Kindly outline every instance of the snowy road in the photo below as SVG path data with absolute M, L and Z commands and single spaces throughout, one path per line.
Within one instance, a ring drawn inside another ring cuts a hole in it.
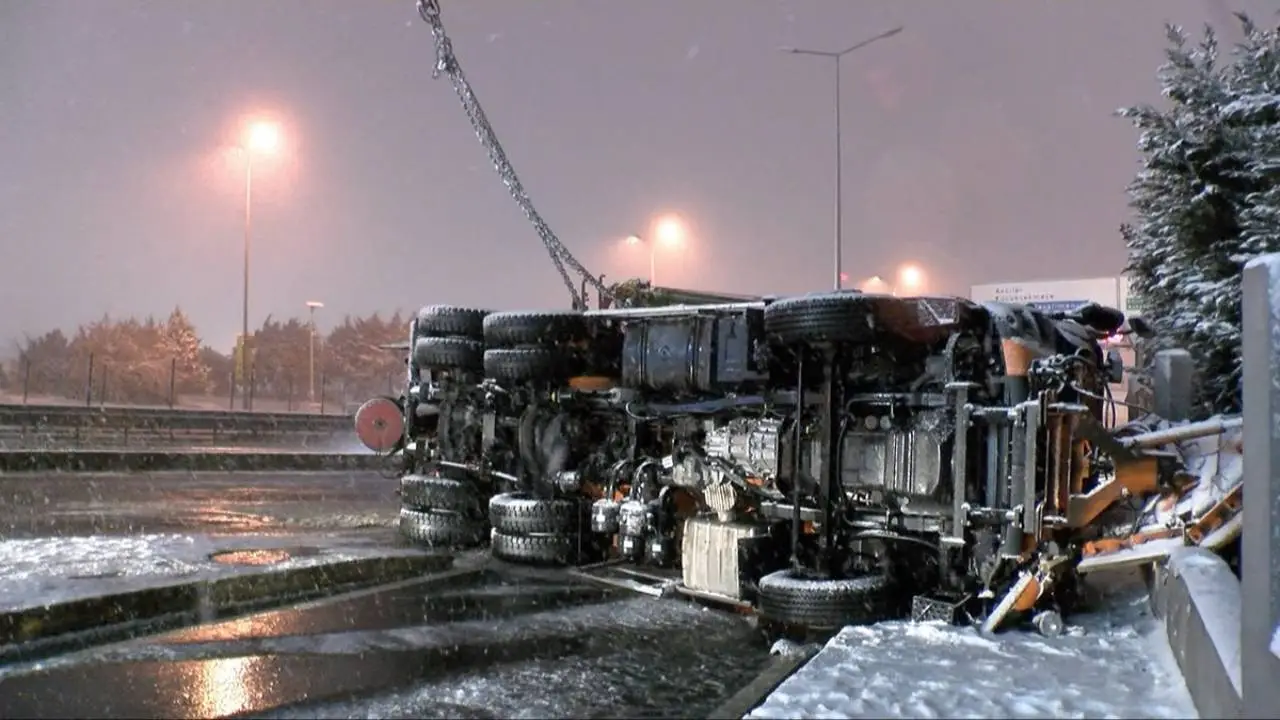
M 223 551 L 254 549 L 284 550 L 289 559 L 271 566 L 278 569 L 336 561 L 382 552 L 398 543 L 394 527 L 398 505 L 394 483 L 375 473 L 189 473 L 70 475 L 0 475 L 0 609 L 11 609 L 187 579 L 219 576 L 262 569 L 216 563 L 210 556 Z
M 210 556 L 225 550 L 280 548 L 290 555 L 285 565 L 303 565 L 385 551 L 394 542 L 395 484 L 373 473 L 182 475 L 0 477 L 0 610 L 190 578 L 255 570 L 215 563 Z M 538 607 L 519 616 L 422 625 L 421 613 L 363 628 L 344 615 L 339 628 L 288 631 L 289 637 L 259 639 L 254 651 L 369 655 L 439 645 L 448 638 L 523 636 L 544 631 L 589 640 L 582 652 L 516 659 L 448 676 L 399 677 L 406 655 L 383 657 L 399 685 L 381 687 L 362 701 L 326 700 L 308 691 L 284 704 L 308 701 L 304 706 L 257 705 L 253 711 L 280 717 L 469 717 L 686 716 L 707 711 L 748 681 L 760 665 L 766 646 L 741 618 L 683 603 L 628 597 L 610 604 L 568 608 Z M 894 623 L 847 629 L 817 658 L 781 686 L 751 717 L 1195 717 L 1195 710 L 1157 626 L 1131 582 L 1109 589 L 1104 612 L 1074 616 L 1068 635 L 1052 640 L 1017 631 L 984 638 L 970 628 Z M 179 652 L 170 641 L 142 640 L 76 660 L 82 670 L 104 659 L 200 659 L 200 668 L 219 668 L 248 646 L 194 644 Z M 290 672 L 285 664 L 268 672 Z
M 1198 716 L 1159 623 L 1150 613 L 1141 587 L 1129 578 L 1096 602 L 1102 610 L 1070 617 L 1068 634 L 1052 639 L 1019 630 L 983 637 L 975 629 L 900 622 L 845 629 L 812 661 L 780 686 L 768 700 L 752 712 L 751 718 L 1190 718 Z
M 0 537 L 9 538 L 107 534 L 186 533 L 265 533 L 394 525 L 398 503 L 396 483 L 374 472 L 274 473 L 174 473 L 101 474 L 87 475 L 55 474 L 42 475 L 24 474 L 0 475 Z
M 0 669 L 0 717 L 212 717 L 233 715 L 276 718 L 504 718 L 703 717 L 760 671 L 768 654 L 765 644 L 744 618 L 680 602 L 608 593 L 553 572 L 539 574 L 501 569 L 485 574 L 484 582 L 444 587 L 421 583 L 353 594 L 295 608 L 269 612 Z
M 392 547 L 393 532 L 376 533 L 361 532 L 262 536 L 242 535 L 184 535 L 96 536 L 0 540 L 0 612 L 129 591 L 187 580 L 210 579 L 270 570 L 274 571 L 372 557 L 418 552 L 412 549 Z M 222 553 L 237 553 L 247 562 L 227 563 L 213 559 Z M 271 566 L 267 568 L 255 563 L 258 557 Z

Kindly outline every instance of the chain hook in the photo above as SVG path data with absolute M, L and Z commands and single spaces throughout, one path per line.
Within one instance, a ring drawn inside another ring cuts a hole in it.
M 441 17 L 441 11 L 438 0 L 418 0 L 417 5 L 420 17 L 429 24 L 436 50 L 436 61 L 431 74 L 432 79 L 438 79 L 442 72 L 449 72 L 452 54 L 451 42 L 445 34 Z
M 418 0 L 418 10 L 423 19 L 429 22 L 439 18 L 440 14 L 440 9 L 438 0 Z

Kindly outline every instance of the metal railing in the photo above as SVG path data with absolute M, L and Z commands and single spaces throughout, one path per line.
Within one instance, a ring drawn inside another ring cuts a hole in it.
M 229 446 L 305 447 L 353 433 L 350 415 L 314 414 L 291 412 L 245 412 L 111 406 L 31 405 L 0 404 L 0 449 L 113 448 Z

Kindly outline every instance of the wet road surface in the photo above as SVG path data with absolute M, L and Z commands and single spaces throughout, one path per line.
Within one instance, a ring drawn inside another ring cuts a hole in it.
M 394 524 L 399 504 L 396 481 L 375 472 L 326 472 L 318 473 L 242 473 L 58 474 L 0 474 L 0 537 L 13 538 L 67 535 L 160 533 L 167 532 L 237 534 L 387 528 Z
M 519 569 L 488 561 L 480 572 L 461 571 L 444 581 L 418 581 L 109 646 L 30 665 L 0 668 L 0 717 L 207 717 L 232 715 L 271 718 L 701 717 L 754 677 L 768 656 L 764 642 L 743 618 L 684 602 L 610 593 L 552 570 Z

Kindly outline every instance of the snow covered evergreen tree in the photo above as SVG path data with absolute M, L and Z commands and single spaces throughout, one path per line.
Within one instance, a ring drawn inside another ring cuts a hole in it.
M 1240 283 L 1244 262 L 1258 254 L 1280 250 L 1280 194 L 1275 167 L 1280 166 L 1280 132 L 1275 113 L 1280 78 L 1277 74 L 1275 32 L 1261 32 L 1242 15 L 1246 39 L 1226 67 L 1219 63 L 1219 48 L 1211 28 L 1194 47 L 1178 27 L 1167 28 L 1171 45 L 1159 77 L 1168 107 L 1139 106 L 1120 111 L 1139 131 L 1143 166 L 1128 191 L 1136 222 L 1121 229 L 1128 249 L 1131 291 L 1141 299 L 1145 314 L 1160 334 L 1155 346 L 1188 348 L 1199 367 L 1201 413 L 1238 411 L 1240 407 L 1241 298 Z

